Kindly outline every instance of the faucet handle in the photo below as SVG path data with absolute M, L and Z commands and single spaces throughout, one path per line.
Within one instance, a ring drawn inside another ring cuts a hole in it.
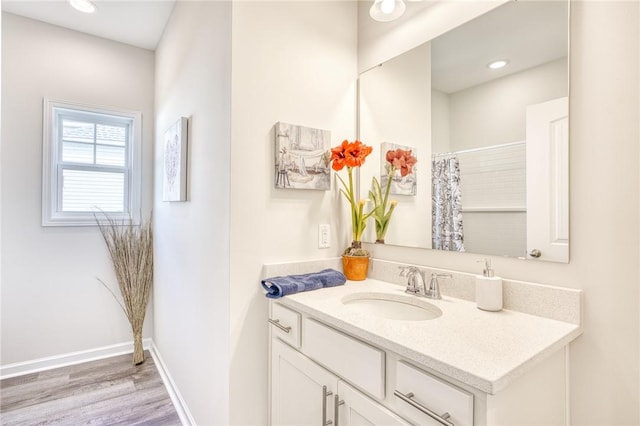
M 448 273 L 432 273 L 429 288 L 427 291 L 427 297 L 434 299 L 442 299 L 438 281 L 438 278 L 452 278 L 452 274 Z
M 416 269 L 418 269 L 414 266 L 401 266 L 397 267 L 400 269 L 400 276 L 405 277 L 411 272 Z
M 450 273 L 432 273 L 432 279 L 443 278 L 452 278 L 452 274 Z
M 408 266 L 399 266 L 400 271 L 400 276 L 407 278 L 407 286 L 405 292 L 411 294 L 417 294 L 419 290 L 416 285 L 416 281 L 415 274 L 422 272 L 414 266 L 410 265 Z

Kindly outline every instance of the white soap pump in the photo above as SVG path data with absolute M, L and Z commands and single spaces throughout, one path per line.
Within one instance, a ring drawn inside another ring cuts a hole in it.
M 490 259 L 485 259 L 477 262 L 484 262 L 485 266 L 482 275 L 476 275 L 476 298 L 477 308 L 488 311 L 500 311 L 503 307 L 503 297 L 502 278 L 494 276 L 494 270 L 492 269 Z

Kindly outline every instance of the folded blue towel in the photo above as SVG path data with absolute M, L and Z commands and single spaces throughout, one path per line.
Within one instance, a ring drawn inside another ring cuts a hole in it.
M 265 279 L 261 281 L 262 287 L 267 291 L 266 298 L 279 298 L 288 295 L 304 291 L 315 290 L 321 288 L 342 285 L 346 282 L 346 278 L 343 273 L 333 269 L 325 269 L 319 272 L 307 274 L 283 276 Z

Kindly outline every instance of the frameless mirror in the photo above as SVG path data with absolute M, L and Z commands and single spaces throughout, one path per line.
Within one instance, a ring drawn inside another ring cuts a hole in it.
M 367 162 L 374 164 L 362 168 L 360 178 L 361 196 L 366 197 L 374 176 L 384 184 L 391 178 L 391 198 L 397 203 L 384 239 L 385 244 L 564 262 L 568 262 L 568 1 L 521 1 L 506 3 L 446 33 L 361 74 L 359 81 L 359 139 L 375 148 Z M 398 149 L 410 150 L 418 160 L 411 174 L 387 176 L 386 152 Z M 364 241 L 376 242 L 375 226 L 369 226 Z M 502 68 L 494 61 L 504 61 Z

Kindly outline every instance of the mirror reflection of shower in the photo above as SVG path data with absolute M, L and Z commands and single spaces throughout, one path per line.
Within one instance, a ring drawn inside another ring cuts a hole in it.
M 522 256 L 526 249 L 526 146 L 524 140 L 510 143 L 463 150 L 455 152 L 434 154 L 434 163 L 455 158 L 459 164 L 458 177 L 459 185 L 456 203 L 457 218 L 463 225 L 459 228 L 464 229 L 463 240 L 467 251 L 511 256 L 515 257 Z M 441 205 L 434 200 L 434 206 Z M 434 235 L 434 248 L 439 248 L 435 243 Z

